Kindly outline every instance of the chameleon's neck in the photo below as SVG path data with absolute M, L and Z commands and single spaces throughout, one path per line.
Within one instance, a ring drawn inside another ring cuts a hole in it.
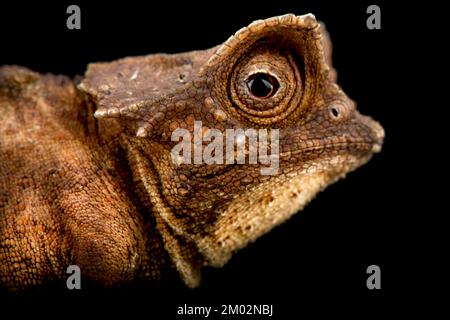
M 152 214 L 156 224 L 156 229 L 159 233 L 164 243 L 164 246 L 168 253 L 180 276 L 187 286 L 192 287 L 198 286 L 200 282 L 200 258 L 194 244 L 183 236 L 183 231 L 177 224 L 171 208 L 166 202 L 164 196 L 161 192 L 159 177 L 157 170 L 153 164 L 154 159 L 149 159 L 148 155 L 142 149 L 146 147 L 139 142 L 139 139 L 131 141 L 129 137 L 122 135 L 120 139 L 120 143 L 127 151 L 127 158 L 128 164 L 133 176 L 133 181 L 137 182 L 136 191 L 143 202 L 151 204 L 151 212 L 145 212 L 142 214 Z

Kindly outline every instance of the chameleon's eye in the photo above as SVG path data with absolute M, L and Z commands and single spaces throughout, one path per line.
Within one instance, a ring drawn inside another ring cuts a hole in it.
M 298 109 L 304 96 L 305 82 L 303 78 L 303 63 L 301 59 L 287 50 L 280 50 L 274 46 L 268 47 L 264 44 L 245 55 L 233 66 L 231 75 L 229 78 L 228 95 L 233 107 L 232 112 L 238 112 L 244 117 L 259 124 L 270 124 L 281 120 L 286 117 L 291 113 Z
M 264 73 L 257 73 L 250 76 L 246 82 L 247 87 L 249 91 L 254 97 L 261 98 L 268 98 L 273 96 L 277 91 L 279 87 L 278 80 L 274 77 L 268 74 Z

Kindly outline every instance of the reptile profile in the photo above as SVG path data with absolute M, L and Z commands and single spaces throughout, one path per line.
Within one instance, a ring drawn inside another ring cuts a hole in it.
M 199 286 L 201 266 L 221 267 L 232 254 L 302 209 L 319 191 L 368 161 L 374 152 L 379 152 L 384 136 L 383 129 L 378 123 L 356 111 L 354 102 L 347 97 L 336 83 L 336 73 L 331 64 L 331 43 L 325 31 L 312 15 L 285 15 L 255 22 L 240 30 L 223 44 L 207 50 L 169 55 L 157 54 L 89 65 L 85 77 L 78 83 L 64 76 L 42 75 L 18 66 L 0 67 L 0 284 L 10 290 L 20 290 L 57 282 L 65 283 L 67 266 L 74 264 L 80 267 L 82 277 L 102 286 L 117 286 L 140 282 L 163 280 L 177 274 L 188 287 Z M 196 121 L 202 121 L 202 135 L 208 127 L 220 130 L 246 128 L 278 130 L 279 170 L 273 175 L 261 175 L 262 164 L 175 164 L 170 153 L 176 143 L 170 136 L 179 127 L 192 132 Z

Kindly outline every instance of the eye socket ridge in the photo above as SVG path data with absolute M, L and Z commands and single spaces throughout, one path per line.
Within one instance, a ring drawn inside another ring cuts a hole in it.
M 248 91 L 253 97 L 261 99 L 266 99 L 271 97 L 275 95 L 278 90 L 280 86 L 279 82 L 277 78 L 268 73 L 262 72 L 258 72 L 249 76 L 245 82 Z

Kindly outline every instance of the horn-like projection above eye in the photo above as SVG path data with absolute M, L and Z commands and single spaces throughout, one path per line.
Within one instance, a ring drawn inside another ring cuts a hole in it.
M 240 30 L 219 47 L 199 73 L 203 75 L 209 74 L 214 80 L 212 86 L 213 95 L 226 107 L 229 113 L 242 120 L 258 126 L 264 127 L 277 123 L 282 126 L 297 122 L 301 116 L 312 104 L 317 94 L 318 89 L 327 78 L 328 68 L 325 62 L 321 41 L 320 26 L 313 15 L 296 16 L 288 15 L 257 21 Z

